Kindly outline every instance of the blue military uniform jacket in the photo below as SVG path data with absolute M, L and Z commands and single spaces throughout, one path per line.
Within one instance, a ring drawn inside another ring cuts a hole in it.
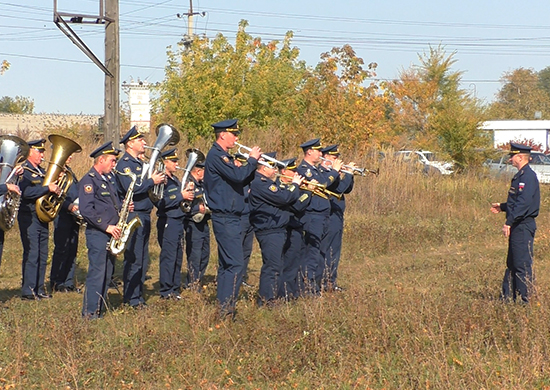
M 343 196 L 339 199 L 331 196 L 329 199 L 331 204 L 331 213 L 336 213 L 343 214 L 345 210 L 345 195 L 351 192 L 353 188 L 354 184 L 354 175 L 345 173 L 342 175 L 340 175 L 340 180 L 328 187 L 328 191 L 329 190 Z M 322 167 L 326 170 L 327 168 Z
M 298 229 L 302 227 L 303 223 L 299 220 L 304 214 L 313 196 L 312 192 L 305 190 L 300 190 L 300 197 L 296 201 L 285 208 L 289 214 L 290 219 L 288 225 L 292 228 Z M 282 188 L 285 188 L 289 185 L 278 181 L 278 185 Z
M 248 158 L 248 164 L 238 168 L 234 163 L 232 155 L 225 151 L 215 142 L 206 157 L 205 166 L 204 185 L 209 207 L 214 212 L 241 215 L 245 207 L 244 200 L 244 188 L 248 181 L 251 174 L 256 168 L 257 164 L 257 160 L 253 158 Z
M 163 198 L 158 201 L 156 205 L 158 209 L 157 215 L 159 217 L 182 218 L 185 214 L 180 206 L 181 202 L 184 201 L 183 197 L 181 193 L 181 183 L 178 178 L 174 175 L 171 177 L 166 176 L 167 182 L 164 187 Z
M 319 183 L 327 186 L 327 188 L 335 183 L 339 180 L 339 175 L 337 171 L 331 169 L 329 170 L 319 169 L 303 160 L 297 169 L 298 173 L 309 181 L 316 179 Z M 329 200 L 315 195 L 311 200 L 307 210 L 308 211 L 324 213 L 329 213 L 331 208 Z
M 133 199 L 134 203 L 134 211 L 139 212 L 149 212 L 152 210 L 153 204 L 149 197 L 148 191 L 154 187 L 153 179 L 144 177 L 146 174 L 143 161 L 135 158 L 126 152 L 118 162 L 116 166 L 117 171 L 125 173 L 131 172 L 137 175 L 137 180 L 134 189 Z M 120 175 L 116 175 L 117 186 L 120 197 L 123 199 L 131 183 L 131 178 L 128 176 Z
M 27 161 L 22 165 L 26 168 L 20 181 L 19 186 L 22 194 L 21 205 L 20 203 L 19 213 L 31 213 L 36 211 L 35 204 L 37 199 L 44 195 L 48 194 L 49 190 L 48 186 L 42 186 L 43 179 L 45 172 L 40 166 L 35 168 L 30 162 Z
M 118 212 L 121 206 L 113 176 L 109 175 L 102 176 L 93 167 L 82 179 L 79 184 L 79 204 L 81 215 L 87 223 L 87 228 L 96 229 L 105 232 L 109 225 L 116 225 L 119 219 Z
M 508 194 L 507 202 L 500 204 L 501 210 L 506 212 L 506 220 L 505 224 L 509 226 L 513 226 L 525 221 L 534 221 L 534 218 L 538 216 L 540 205 L 540 192 L 539 183 L 536 175 L 527 163 L 521 170 L 520 169 L 512 179 L 510 188 Z
M 297 184 L 290 184 L 286 186 L 281 186 L 277 183 L 257 172 L 254 179 L 250 185 L 250 193 L 249 197 L 251 213 L 250 220 L 256 232 L 261 231 L 279 229 L 285 229 L 289 222 L 290 218 L 288 207 L 295 203 L 300 197 L 301 194 Z
M 192 176 L 189 176 L 189 180 L 193 182 L 194 186 L 194 198 L 192 203 L 190 212 L 186 214 L 186 219 L 190 219 L 196 214 L 200 213 L 199 206 L 205 203 L 205 192 L 203 182 L 195 180 Z M 210 218 L 209 215 L 205 215 L 202 221 L 208 220 Z
M 61 206 L 61 210 L 65 212 L 70 213 L 69 206 L 74 203 L 74 202 L 79 196 L 78 181 L 74 173 L 70 167 L 66 166 L 67 174 L 71 175 L 73 179 L 73 182 L 67 191 L 67 193 L 63 203 Z

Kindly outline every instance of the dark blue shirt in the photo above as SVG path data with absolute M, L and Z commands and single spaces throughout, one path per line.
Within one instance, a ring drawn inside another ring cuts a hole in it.
M 530 220 L 538 216 L 540 205 L 540 193 L 539 182 L 536 175 L 527 163 L 522 169 L 518 171 L 512 179 L 510 188 L 508 194 L 507 202 L 500 204 L 501 210 L 506 212 L 506 225 L 511 226 L 517 225 L 527 219 Z
M 329 199 L 331 204 L 331 213 L 336 213 L 343 214 L 345 210 L 345 195 L 351 192 L 353 188 L 354 182 L 354 174 L 343 173 L 345 174 L 340 175 L 340 179 L 332 185 L 328 187 L 328 190 L 341 195 L 340 199 L 330 195 Z M 322 167 L 326 170 L 328 168 Z
M 312 192 L 305 190 L 300 190 L 300 197 L 296 201 L 285 208 L 289 214 L 289 221 L 288 226 L 292 228 L 297 229 L 301 228 L 304 224 L 299 220 L 304 214 L 313 196 Z M 282 188 L 284 188 L 289 184 L 285 184 L 278 181 L 278 185 Z
M 118 196 L 116 187 L 112 175 L 101 176 L 93 167 L 82 179 L 79 183 L 79 206 L 81 215 L 87 223 L 87 228 L 99 230 L 106 232 L 108 225 L 116 225 L 119 219 L 118 213 L 121 207 L 121 202 Z
M 228 152 L 224 151 L 218 143 L 214 143 L 206 157 L 205 165 L 204 186 L 209 207 L 214 212 L 230 214 L 241 215 L 245 208 L 244 195 L 244 188 L 248 182 L 251 173 L 256 170 L 257 160 L 253 158 L 248 158 L 248 164 L 238 168 L 234 163 L 233 158 Z
M 317 180 L 319 183 L 327 186 L 327 188 L 338 181 L 339 175 L 337 171 L 331 169 L 329 170 L 322 170 L 310 164 L 304 160 L 297 168 L 297 172 L 308 181 Z M 329 214 L 331 208 L 330 201 L 319 196 L 313 196 L 305 212 L 316 212 Z
M 254 179 L 250 185 L 250 193 L 249 197 L 250 205 L 250 220 L 256 232 L 261 231 L 286 228 L 289 222 L 291 213 L 288 211 L 288 207 L 295 203 L 300 197 L 300 190 L 296 184 L 290 184 L 286 186 L 281 186 L 277 183 L 257 172 Z
M 137 179 L 134 188 L 133 200 L 134 202 L 134 211 L 139 212 L 151 212 L 154 203 L 150 200 L 148 192 L 154 187 L 154 181 L 150 178 L 146 178 L 147 173 L 143 163 L 140 159 L 135 158 L 126 152 L 118 162 L 115 169 L 120 172 L 126 173 L 131 172 L 137 175 Z M 131 183 L 131 179 L 129 176 L 121 175 L 115 175 L 116 177 L 118 191 L 121 198 L 123 199 Z
M 158 201 L 156 205 L 158 209 L 157 213 L 158 217 L 183 218 L 185 214 L 180 206 L 183 200 L 183 196 L 181 193 L 181 182 L 174 174 L 172 177 L 166 176 L 167 181 L 165 185 L 162 199 Z
M 31 213 L 36 212 L 36 200 L 44 195 L 48 194 L 49 190 L 48 186 L 44 186 L 42 185 L 45 172 L 40 166 L 34 167 L 28 160 L 22 165 L 26 168 L 20 181 L 19 186 L 22 194 L 20 207 L 19 209 L 19 213 Z

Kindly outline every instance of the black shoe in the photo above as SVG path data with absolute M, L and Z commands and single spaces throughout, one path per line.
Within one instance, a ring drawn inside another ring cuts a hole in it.
M 67 286 L 69 287 L 65 287 L 65 291 L 67 292 L 71 292 L 82 293 L 82 289 L 74 286 Z
M 21 298 L 23 300 L 39 300 L 41 299 L 37 296 L 33 295 L 22 295 Z
M 41 293 L 37 294 L 37 296 L 39 299 L 51 299 L 52 297 L 52 295 L 50 294 L 44 293 Z

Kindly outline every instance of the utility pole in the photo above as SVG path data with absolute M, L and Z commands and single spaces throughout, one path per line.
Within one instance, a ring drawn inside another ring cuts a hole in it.
M 119 23 L 119 9 L 118 0 L 99 0 L 99 13 L 96 15 L 59 12 L 57 8 L 57 0 L 54 0 L 54 22 L 61 31 L 103 71 L 105 75 L 104 109 L 103 130 L 105 141 L 112 140 L 116 148 L 119 143 L 119 139 L 120 115 L 119 111 L 120 101 L 119 90 L 120 68 Z M 73 30 L 68 24 L 105 24 L 105 64 L 101 62 L 93 52 Z
M 192 0 L 188 0 L 190 4 L 188 13 L 182 14 L 177 13 L 177 17 L 180 18 L 187 16 L 188 21 L 188 25 L 187 34 L 184 35 L 182 41 L 187 50 L 188 49 L 193 41 L 194 32 L 193 29 L 194 27 L 193 22 L 193 18 L 195 15 L 199 15 L 203 17 L 206 15 L 206 12 L 193 12 L 193 7 Z

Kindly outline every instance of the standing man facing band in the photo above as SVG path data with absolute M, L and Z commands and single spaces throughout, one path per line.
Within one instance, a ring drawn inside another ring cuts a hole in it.
M 81 215 L 87 224 L 85 233 L 88 252 L 89 265 L 83 302 L 82 316 L 87 319 L 99 318 L 102 314 L 107 298 L 108 284 L 111 279 L 116 257 L 107 250 L 107 246 L 111 238 L 119 239 L 122 231 L 117 226 L 119 218 L 118 214 L 121 207 L 121 203 L 111 172 L 115 165 L 119 150 L 114 148 L 111 142 L 107 142 L 92 152 L 89 157 L 94 158 L 94 165 L 79 183 L 79 195 Z
M 134 125 L 122 138 L 120 142 L 125 145 L 125 152 L 116 166 L 116 170 L 122 173 L 132 172 L 138 177 L 134 190 L 133 198 L 134 204 L 134 211 L 140 218 L 142 226 L 138 227 L 130 238 L 124 253 L 123 280 L 123 302 L 135 308 L 143 307 L 145 303 L 143 292 L 143 287 L 148 266 L 148 248 L 150 236 L 151 222 L 150 216 L 153 204 L 149 197 L 149 190 L 166 179 L 164 172 L 154 172 L 150 178 L 144 177 L 146 175 L 143 163 L 140 157 L 145 153 L 146 142 L 143 136 Z M 122 175 L 115 175 L 117 182 L 119 197 L 123 199 L 131 183 L 131 177 Z M 134 218 L 135 213 L 128 218 Z
M 42 186 L 45 170 L 40 166 L 45 150 L 45 138 L 28 142 L 30 150 L 27 160 L 23 165 L 25 170 L 20 185 L 22 196 L 21 203 L 18 214 L 18 220 L 21 238 L 23 246 L 22 276 L 22 299 L 31 300 L 47 299 L 52 297 L 46 293 L 44 285 L 48 254 L 49 224 L 39 220 L 36 211 L 36 200 L 42 196 L 51 193 L 60 194 L 60 190 L 56 183 L 51 183 L 47 186 Z
M 262 150 L 256 146 L 251 149 L 247 165 L 239 168 L 234 164 L 233 156 L 227 152 L 234 147 L 240 133 L 238 129 L 236 119 L 232 119 L 213 124 L 216 139 L 206 158 L 204 183 L 209 207 L 212 211 L 212 224 L 218 247 L 218 259 L 217 296 L 220 306 L 220 314 L 222 318 L 226 316 L 234 317 L 236 302 L 242 280 L 244 260 L 243 253 L 241 227 L 241 218 L 244 208 L 244 187 L 247 179 L 256 168 L 257 162 Z
M 343 291 L 342 287 L 338 286 L 336 282 L 341 253 L 344 225 L 345 195 L 352 191 L 354 183 L 354 177 L 352 173 L 340 173 L 340 179 L 327 189 L 342 196 L 340 199 L 331 196 L 329 199 L 331 207 L 329 219 L 327 238 L 328 246 L 326 257 L 326 269 L 324 279 L 323 289 L 327 291 L 334 291 L 338 292 Z M 323 169 L 330 170 L 333 164 L 340 156 L 337 144 L 325 147 L 321 150 L 324 158 L 322 165 Z M 355 167 L 355 163 L 350 163 L 349 167 Z
M 78 247 L 78 241 L 80 224 L 76 218 L 74 213 L 78 211 L 79 207 L 77 200 L 79 195 L 78 192 L 78 181 L 75 175 L 69 166 L 73 156 L 72 155 L 67 158 L 65 169 L 67 174 L 72 176 L 73 181 L 67 192 L 67 193 L 58 215 L 54 222 L 54 248 L 50 273 L 50 287 L 52 291 L 68 292 L 75 291 L 80 291 L 74 284 L 75 265 Z
M 506 203 L 493 203 L 491 209 L 492 213 L 506 212 L 506 220 L 502 229 L 504 236 L 509 239 L 509 243 L 507 259 L 507 267 L 502 285 L 502 293 L 501 298 L 507 300 L 511 299 L 516 301 L 518 293 L 523 303 L 528 303 L 533 283 L 532 265 L 533 261 L 533 245 L 536 228 L 535 218 L 539 215 L 540 201 L 540 194 L 539 183 L 536 175 L 529 166 L 531 147 L 515 143 L 511 143 L 510 161 L 518 170 L 511 182 Z

